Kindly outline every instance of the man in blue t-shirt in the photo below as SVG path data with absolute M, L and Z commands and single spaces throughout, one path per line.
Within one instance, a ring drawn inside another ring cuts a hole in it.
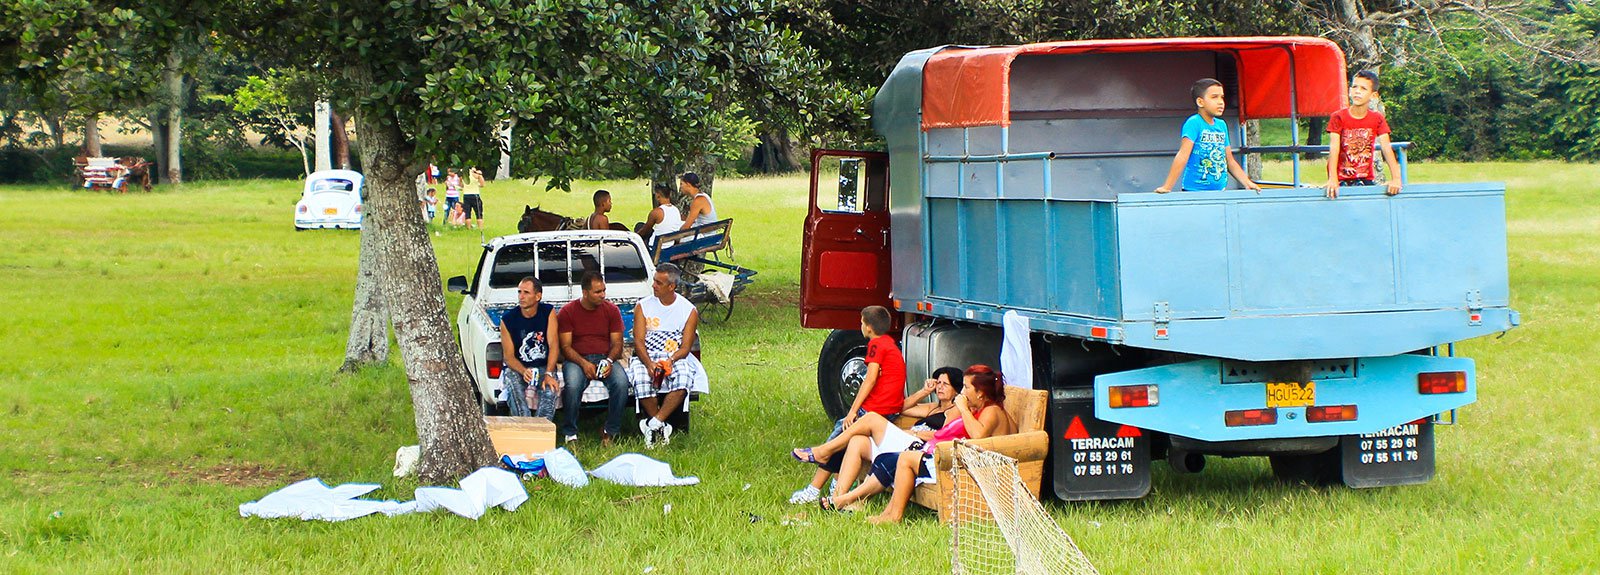
M 558 385 L 554 375 L 559 348 L 557 342 L 558 325 L 553 305 L 542 302 L 542 285 L 536 278 L 529 276 L 521 279 L 518 284 L 518 307 L 507 311 L 502 315 L 500 329 L 504 369 L 501 376 L 503 395 L 511 416 L 535 416 L 551 419 L 554 415 Z
M 1182 190 L 1211 191 L 1226 189 L 1227 175 L 1232 174 L 1245 188 L 1260 192 L 1260 186 L 1252 181 L 1230 153 L 1229 134 L 1226 122 L 1221 117 L 1225 109 L 1224 90 L 1220 82 L 1209 77 L 1196 82 L 1191 89 L 1198 111 L 1183 124 L 1180 145 L 1164 183 L 1153 191 L 1157 193 L 1168 193 L 1182 176 Z

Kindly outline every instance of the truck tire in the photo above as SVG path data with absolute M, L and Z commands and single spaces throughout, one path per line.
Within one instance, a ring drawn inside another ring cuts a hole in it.
M 853 403 L 867 370 L 865 358 L 868 340 L 857 330 L 833 330 L 825 341 L 819 356 L 818 369 L 818 392 L 823 407 L 829 418 L 835 420 L 844 417 L 846 411 Z

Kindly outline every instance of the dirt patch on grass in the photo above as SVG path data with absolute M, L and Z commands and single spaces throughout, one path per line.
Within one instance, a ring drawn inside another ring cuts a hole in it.
M 170 479 L 187 482 L 253 487 L 279 485 L 305 477 L 304 474 L 290 469 L 246 462 L 207 466 L 191 464 L 167 470 L 167 475 Z

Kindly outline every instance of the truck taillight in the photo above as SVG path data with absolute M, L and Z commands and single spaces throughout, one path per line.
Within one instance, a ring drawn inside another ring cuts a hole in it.
M 1158 385 L 1133 385 L 1131 386 L 1112 386 L 1108 388 L 1108 403 L 1111 408 L 1138 407 L 1145 407 L 1159 405 Z
M 1459 371 L 1451 372 L 1427 372 L 1418 374 L 1418 393 L 1423 394 L 1461 393 L 1466 391 L 1466 373 Z
M 358 214 L 362 213 L 363 209 L 363 204 L 356 204 L 355 209 L 354 207 L 354 212 Z
M 306 205 L 302 204 L 297 207 L 297 211 L 302 214 L 306 213 L 308 212 L 308 208 Z
M 503 362 L 498 359 L 488 359 L 486 362 L 486 369 L 487 377 L 493 379 L 500 378 L 503 366 Z
M 1344 421 L 1352 421 L 1357 419 L 1357 405 L 1332 405 L 1330 406 L 1315 406 L 1306 408 L 1305 418 L 1307 422 L 1312 423 Z
M 1251 426 L 1268 425 L 1277 423 L 1277 408 L 1263 408 L 1262 409 L 1234 410 L 1225 412 L 1225 423 L 1228 427 Z

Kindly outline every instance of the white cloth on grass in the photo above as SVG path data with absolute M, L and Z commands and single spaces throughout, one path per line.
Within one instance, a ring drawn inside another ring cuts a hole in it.
M 528 497 L 516 475 L 502 469 L 487 467 L 478 470 L 461 481 L 461 489 L 434 487 L 417 488 L 414 501 L 404 502 L 354 499 L 381 487 L 376 484 L 346 484 L 330 488 L 317 477 L 301 481 L 272 493 L 258 501 L 239 505 L 241 517 L 282 518 L 298 518 L 304 520 L 341 521 L 378 513 L 390 516 L 443 509 L 474 520 L 481 516 L 489 507 L 498 506 L 508 511 L 516 510 Z
M 415 502 L 407 502 L 364 500 L 355 498 L 380 488 L 379 484 L 344 484 L 337 487 L 329 487 L 318 478 L 312 478 L 295 483 L 270 494 L 260 500 L 240 505 L 239 512 L 242 517 L 281 518 L 298 518 L 304 520 L 341 521 L 378 513 L 392 516 L 413 512 L 415 508 Z
M 699 484 L 699 478 L 693 476 L 680 478 L 673 475 L 670 465 L 638 453 L 626 453 L 589 472 L 595 477 L 619 484 L 633 486 L 685 486 Z

